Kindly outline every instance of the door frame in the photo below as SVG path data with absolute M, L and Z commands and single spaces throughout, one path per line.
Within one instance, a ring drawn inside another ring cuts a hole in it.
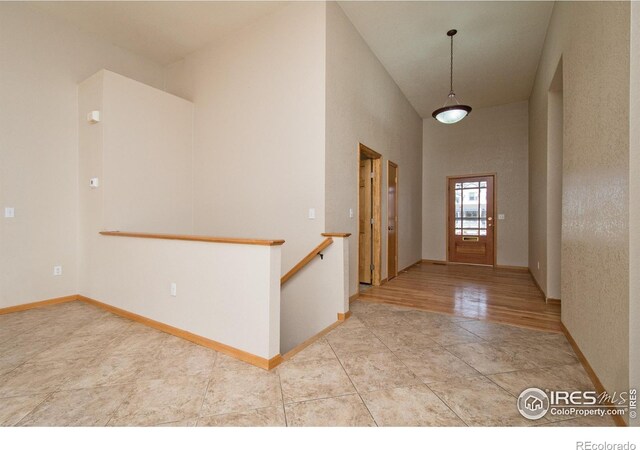
M 446 199 L 445 203 L 446 241 L 446 260 L 447 264 L 477 265 L 478 264 L 462 263 L 454 262 L 450 261 L 450 250 L 449 246 L 450 232 L 450 222 L 449 207 L 450 195 L 449 188 L 450 180 L 454 178 L 493 177 L 493 212 L 495 219 L 493 222 L 493 259 L 492 266 L 496 268 L 497 262 L 497 243 L 498 231 L 497 208 L 497 173 L 486 172 L 488 173 L 478 173 L 466 174 L 447 176 L 445 181 L 446 183 L 445 193 Z
M 372 257 L 374 267 L 372 275 L 372 285 L 377 286 L 381 286 L 381 227 L 382 223 L 381 204 L 381 195 L 382 185 L 381 181 L 382 169 L 382 155 L 363 144 L 359 143 L 358 148 L 356 165 L 358 185 L 359 186 L 360 174 L 360 160 L 364 157 L 372 160 L 373 178 L 372 188 L 373 208 L 372 207 L 373 217 L 372 243 L 373 259 Z M 358 237 L 359 235 L 360 199 L 359 187 L 357 188 L 357 199 Z M 357 259 L 358 263 L 357 266 L 359 274 L 360 265 L 359 242 L 358 244 Z M 359 291 L 359 276 L 358 274 L 358 293 Z
M 387 208 L 389 208 L 389 203 L 388 199 L 390 166 L 391 168 L 393 166 L 396 172 L 395 191 L 395 200 L 394 204 L 395 208 L 394 238 L 396 251 L 395 256 L 396 259 L 395 264 L 396 274 L 391 274 L 389 270 L 389 234 L 387 231 L 387 280 L 390 280 L 398 275 L 398 263 L 399 259 L 398 238 L 398 224 L 399 220 L 398 211 L 399 171 L 398 165 L 390 160 L 388 160 L 387 167 Z M 389 212 L 387 212 L 387 228 L 389 225 Z

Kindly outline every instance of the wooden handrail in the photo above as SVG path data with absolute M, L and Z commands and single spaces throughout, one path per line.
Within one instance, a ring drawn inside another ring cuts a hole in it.
M 176 240 L 193 241 L 217 243 L 242 244 L 249 245 L 255 245 L 272 246 L 281 245 L 286 241 L 282 240 L 245 239 L 243 238 L 231 238 L 189 235 L 166 234 L 148 233 L 128 232 L 112 231 L 103 231 L 99 233 L 106 236 L 114 236 L 159 239 Z
M 288 272 L 281 278 L 281 286 L 311 261 L 323 250 L 333 243 L 333 239 L 330 237 L 328 237 L 319 245 L 315 248 Z

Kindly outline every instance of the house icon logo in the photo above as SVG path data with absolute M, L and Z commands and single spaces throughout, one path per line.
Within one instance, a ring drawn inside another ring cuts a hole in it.
M 549 398 L 545 392 L 537 388 L 528 388 L 523 391 L 518 398 L 517 403 L 517 407 L 521 415 L 526 418 L 532 420 L 536 420 L 541 418 L 549 411 Z

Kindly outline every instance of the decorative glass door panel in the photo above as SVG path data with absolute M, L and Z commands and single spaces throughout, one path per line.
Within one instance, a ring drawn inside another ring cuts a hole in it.
M 449 186 L 448 249 L 449 261 L 465 263 L 494 265 L 494 251 L 493 194 L 494 176 L 483 176 L 481 177 L 463 177 L 449 178 Z

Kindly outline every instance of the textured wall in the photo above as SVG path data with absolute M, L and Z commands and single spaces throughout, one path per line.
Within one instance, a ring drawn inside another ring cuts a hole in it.
M 632 2 L 631 7 L 631 21 L 630 98 L 631 102 L 630 107 L 630 193 L 629 197 L 630 213 L 630 266 L 629 271 L 631 275 L 629 288 L 630 296 L 630 311 L 629 316 L 630 344 L 629 351 L 630 377 L 629 386 L 640 390 L 640 249 L 640 175 L 640 122 L 640 2 Z M 640 426 L 640 416 L 630 422 L 636 426 Z
M 319 243 L 324 229 L 325 76 L 325 5 L 318 2 L 301 2 L 292 4 L 230 35 L 227 39 L 189 55 L 183 61 L 168 68 L 166 78 L 166 90 L 194 102 L 194 225 L 196 233 L 223 236 L 286 239 L 282 252 L 283 273 L 289 269 Z M 308 208 L 316 208 L 316 220 L 307 219 Z
M 423 138 L 423 234 L 422 258 L 436 260 L 446 260 L 446 213 L 446 177 L 450 176 L 483 173 L 496 173 L 496 191 L 497 195 L 495 217 L 500 213 L 505 214 L 505 220 L 495 220 L 497 233 L 497 265 L 527 266 L 527 234 L 528 218 L 527 197 L 528 193 L 527 176 L 527 102 L 520 102 L 512 104 L 475 110 L 463 121 L 454 125 L 443 125 L 431 118 L 424 119 Z
M 382 187 L 385 192 L 387 184 L 387 161 L 391 160 L 399 165 L 399 183 L 398 268 L 402 269 L 420 259 L 421 233 L 421 119 L 338 5 L 330 1 L 327 6 L 326 143 L 326 227 L 327 231 L 352 232 L 350 244 L 350 296 L 358 290 L 358 231 L 357 226 L 358 164 L 357 155 L 359 142 L 383 155 Z M 387 277 L 387 205 L 387 197 L 382 195 L 382 278 Z M 349 218 L 349 208 L 354 210 L 354 218 Z
M 563 66 L 564 133 L 562 248 L 562 319 L 606 388 L 611 391 L 628 389 L 629 379 L 629 257 L 628 253 L 629 119 L 629 4 L 621 2 L 557 2 L 554 8 L 530 103 L 530 266 L 537 279 L 545 286 L 546 272 L 536 270 L 536 261 L 546 261 L 546 241 L 547 125 L 548 93 L 558 62 L 562 56 Z
M 158 65 L 98 39 L 94 36 L 76 31 L 67 24 L 32 10 L 28 4 L 1 2 L 0 10 L 0 205 L 16 207 L 15 219 L 0 219 L 0 307 L 78 293 L 77 263 L 78 241 L 78 83 L 99 70 L 107 68 L 157 87 L 163 87 L 163 71 Z M 52 277 L 53 265 L 63 265 L 63 276 Z
M 104 165 L 103 186 L 105 190 L 103 227 L 108 230 L 137 231 L 184 234 L 193 234 L 193 154 L 192 141 L 193 119 L 193 104 L 183 99 L 109 71 L 103 71 L 103 116 L 100 125 L 104 130 Z

